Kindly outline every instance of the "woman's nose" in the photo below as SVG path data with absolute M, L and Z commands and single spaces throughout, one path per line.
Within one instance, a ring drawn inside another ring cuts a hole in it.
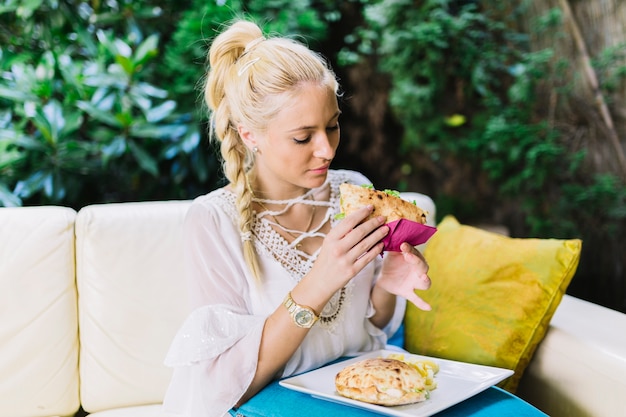
M 319 135 L 316 145 L 316 148 L 314 152 L 314 156 L 318 158 L 323 159 L 329 160 L 334 158 L 335 152 L 335 148 L 331 142 L 331 140 L 328 135 L 324 133 Z

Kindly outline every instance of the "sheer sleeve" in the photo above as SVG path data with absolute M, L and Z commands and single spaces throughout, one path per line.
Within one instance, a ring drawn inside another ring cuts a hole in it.
M 241 257 L 241 242 L 233 222 L 226 213 L 207 203 L 206 199 L 194 202 L 190 208 L 185 220 L 184 231 L 185 238 L 184 249 L 192 312 L 184 323 L 175 337 L 165 360 L 166 365 L 175 368 L 164 402 L 165 411 L 188 417 L 221 417 L 231 409 L 247 389 L 255 373 L 263 328 L 266 317 L 250 314 L 248 306 L 249 273 Z

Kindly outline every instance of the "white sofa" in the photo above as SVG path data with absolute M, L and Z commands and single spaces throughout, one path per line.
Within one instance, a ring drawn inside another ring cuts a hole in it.
M 185 284 L 181 272 L 181 226 L 189 201 L 91 205 L 78 211 L 61 207 L 0 208 L 0 417 L 37 417 L 72 416 L 81 408 L 95 417 L 162 417 L 160 406 L 171 372 L 162 363 L 171 339 L 188 312 Z M 552 416 L 626 416 L 626 315 L 566 295 L 553 319 L 547 335 L 536 353 L 519 389 L 519 395 Z M 432 202 L 426 198 L 420 205 L 427 208 Z

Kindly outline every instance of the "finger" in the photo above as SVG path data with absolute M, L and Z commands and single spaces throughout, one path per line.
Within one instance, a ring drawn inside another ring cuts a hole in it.
M 420 276 L 418 285 L 415 289 L 425 290 L 429 289 L 431 286 L 432 282 L 429 276 L 425 273 L 424 274 Z
M 400 247 L 401 252 L 406 253 L 413 253 L 416 251 L 414 247 L 407 242 L 403 242 Z
M 425 311 L 429 311 L 432 309 L 430 305 L 416 294 L 413 290 L 411 293 L 406 295 L 406 299 L 412 303 L 418 308 Z
M 425 262 L 425 259 L 422 253 L 416 248 L 407 242 L 403 242 L 400 248 L 402 253 L 405 254 L 410 255 L 408 254 L 413 255 Z
M 372 261 L 375 257 L 379 256 L 383 252 L 384 245 L 381 241 L 365 252 L 361 253 L 356 259 L 354 263 L 355 268 L 359 271 Z
M 342 235 L 337 237 L 344 251 L 348 252 L 356 247 L 360 252 L 358 255 L 368 250 L 388 233 L 388 228 L 380 228 L 384 223 L 384 217 L 378 216 L 365 221 L 346 231 L 339 231 Z M 345 224 L 341 225 L 342 229 L 347 224 L 354 224 L 350 222 L 345 222 L 348 218 L 344 219 Z M 357 247 L 362 241 L 364 244 Z M 364 240 L 370 238 L 366 241 Z
M 353 256 L 360 257 L 363 253 L 371 250 L 375 245 L 379 244 L 384 237 L 389 233 L 389 227 L 382 224 L 382 220 L 376 221 L 372 219 L 352 231 L 348 239 L 353 243 L 353 248 L 348 252 L 351 252 Z M 369 224 L 373 220 L 373 223 Z
M 356 211 L 347 216 L 341 221 L 337 225 L 334 229 L 342 236 L 348 233 L 360 224 L 372 213 L 373 209 L 373 205 L 368 205 L 360 208 Z
M 425 259 L 413 253 L 403 253 L 403 255 L 404 261 L 410 264 L 414 265 L 421 270 L 422 273 L 426 274 L 429 270 L 429 266 Z

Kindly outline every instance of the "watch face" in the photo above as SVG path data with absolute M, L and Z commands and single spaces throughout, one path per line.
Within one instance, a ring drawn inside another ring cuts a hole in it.
M 312 313 L 304 309 L 303 309 L 299 311 L 293 316 L 295 321 L 299 326 L 306 327 L 312 322 L 313 317 Z

